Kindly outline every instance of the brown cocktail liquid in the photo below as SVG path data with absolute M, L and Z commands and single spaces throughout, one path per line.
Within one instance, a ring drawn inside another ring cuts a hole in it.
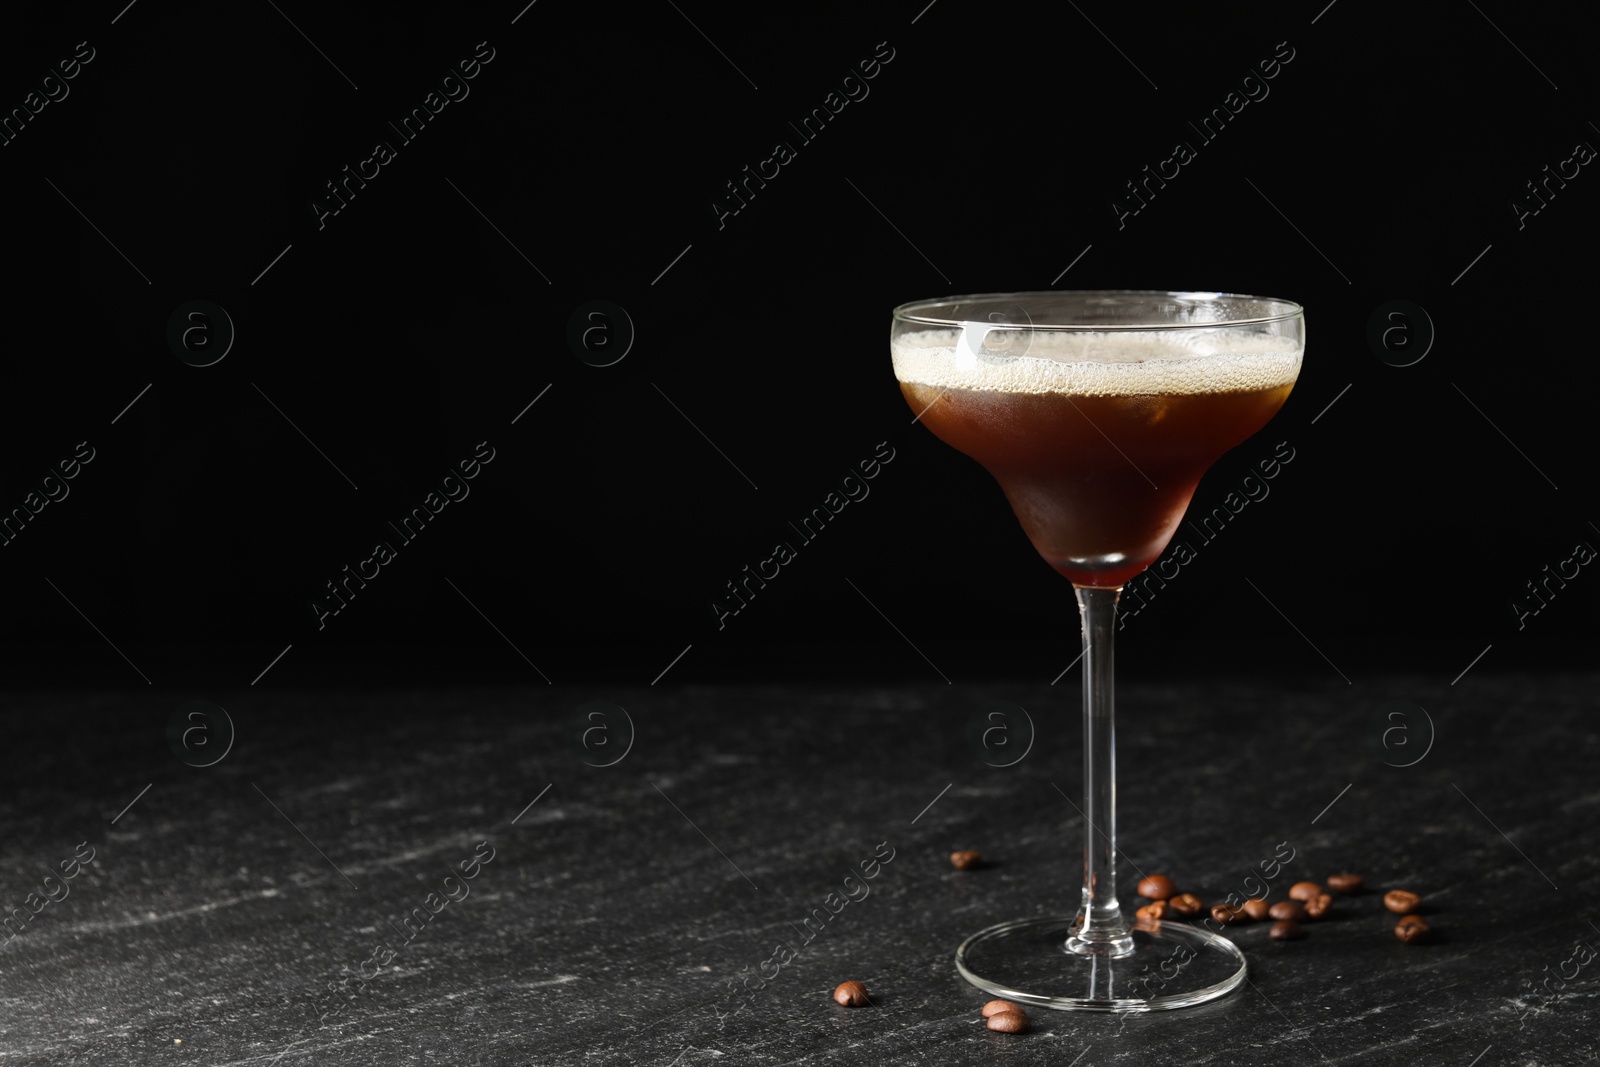
M 897 373 L 909 406 L 935 435 L 979 462 L 997 479 L 1034 547 L 1057 571 L 1079 586 L 1119 587 L 1159 558 L 1179 524 L 1202 475 L 1217 458 L 1261 429 L 1287 400 L 1298 368 L 1299 348 L 1271 338 L 1236 341 L 1234 351 L 1163 360 L 1160 343 L 1144 342 L 1151 359 L 1135 359 L 1139 342 L 1124 335 L 1100 343 L 1120 358 L 1101 363 L 1043 358 L 987 359 L 914 339 L 897 352 Z M 1034 351 L 1086 342 L 1048 339 L 1030 345 Z

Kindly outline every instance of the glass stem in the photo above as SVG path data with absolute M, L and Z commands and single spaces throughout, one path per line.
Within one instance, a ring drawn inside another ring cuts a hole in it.
M 1079 925 L 1067 944 L 1068 950 L 1083 955 L 1121 957 L 1134 952 L 1133 937 L 1120 909 L 1116 889 L 1116 816 L 1114 706 L 1114 627 L 1120 588 L 1075 588 L 1083 630 L 1084 813 L 1085 818 L 1084 877 Z

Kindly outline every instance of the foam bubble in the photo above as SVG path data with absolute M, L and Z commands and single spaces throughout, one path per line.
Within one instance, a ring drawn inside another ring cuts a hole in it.
M 931 329 L 902 334 L 891 341 L 893 364 L 898 380 L 944 389 L 1083 396 L 1199 394 L 1263 390 L 1295 381 L 1304 349 L 1296 338 L 1224 329 L 1162 332 L 991 331 L 976 326 L 971 329 Z

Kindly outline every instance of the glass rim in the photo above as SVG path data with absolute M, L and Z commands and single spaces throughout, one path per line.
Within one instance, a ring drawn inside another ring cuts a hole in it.
M 962 328 L 973 326 L 994 329 L 1081 332 L 1180 330 L 1198 330 L 1260 325 L 1287 321 L 1303 316 L 1303 306 L 1288 299 L 1219 291 L 1175 291 L 1132 289 L 1093 289 L 1089 290 L 1043 290 L 965 294 L 908 302 L 893 308 L 893 321 L 935 326 Z M 1022 304 L 1031 299 L 1069 296 L 1128 296 L 1186 298 L 1201 301 L 1238 300 L 1276 306 L 1285 309 L 1278 313 L 1205 322 L 1092 323 L 1044 323 L 965 319 L 918 314 L 921 310 L 981 301 Z

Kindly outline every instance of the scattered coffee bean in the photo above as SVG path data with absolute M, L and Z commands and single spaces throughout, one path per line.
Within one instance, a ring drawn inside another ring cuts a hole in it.
M 950 860 L 955 869 L 964 870 L 978 866 L 981 861 L 982 857 L 980 852 L 971 850 L 953 851 L 950 856 Z
M 1353 873 L 1340 873 L 1328 877 L 1326 881 L 1327 887 L 1334 892 L 1345 895 L 1349 895 L 1359 892 L 1363 885 L 1363 880 L 1361 875 Z
M 1168 902 L 1158 900 L 1137 909 L 1136 914 L 1137 919 L 1146 922 L 1163 920 L 1169 907 Z
M 1333 910 L 1334 896 L 1358 894 L 1365 886 L 1362 874 L 1341 871 L 1326 878 L 1326 890 L 1316 882 L 1304 881 L 1293 884 L 1287 892 L 1290 899 L 1270 904 L 1264 899 L 1248 899 L 1237 905 L 1217 903 L 1208 910 L 1213 921 L 1228 926 L 1248 919 L 1258 921 L 1269 918 L 1274 920 L 1268 935 L 1275 940 L 1294 940 L 1304 937 L 1300 922 L 1323 918 Z M 1137 885 L 1137 894 L 1149 902 L 1136 910 L 1137 925 L 1147 928 L 1168 917 L 1190 918 L 1207 912 L 1203 900 L 1191 893 L 1176 894 L 1176 883 L 1165 875 L 1145 876 Z M 1386 892 L 1382 900 L 1389 911 L 1404 915 L 1394 929 L 1395 936 L 1405 944 L 1425 939 L 1432 930 L 1425 919 L 1411 912 L 1422 902 L 1419 894 L 1397 889 Z M 998 999 L 984 1006 L 990 1029 L 1019 1034 L 1027 1028 L 1027 1018 L 1020 1006 Z M 976 852 L 952 853 L 952 863 L 963 869 L 979 860 Z M 860 991 L 864 1003 L 865 988 Z
M 833 998 L 838 1004 L 849 1007 L 861 1006 L 869 1003 L 867 989 L 863 984 L 857 981 L 847 981 L 842 983 L 834 990 Z
M 1021 1006 L 1009 1001 L 1001 999 L 996 999 L 988 1002 L 981 1008 L 981 1013 L 986 1019 L 998 1013 L 1008 1011 L 1023 1012 Z
M 1162 875 L 1147 876 L 1138 883 L 1137 892 L 1139 896 L 1151 901 L 1166 900 L 1176 894 L 1176 887 L 1172 879 Z
M 1387 892 L 1384 897 L 1384 904 L 1387 909 L 1396 913 L 1404 913 L 1412 911 L 1419 904 L 1421 899 L 1418 894 L 1408 891 L 1398 889 Z
M 988 1017 L 986 1025 L 988 1029 L 999 1032 L 1013 1034 L 1025 1033 L 1028 1028 L 1028 1018 L 1021 1010 L 1008 1010 L 999 1012 Z
M 1205 909 L 1203 902 L 1193 894 L 1183 893 L 1171 898 L 1166 902 L 1173 913 L 1180 917 L 1191 917 L 1201 914 Z
M 1298 901 L 1289 900 L 1274 902 L 1269 909 L 1269 915 L 1274 920 L 1298 922 L 1306 917 L 1307 911 L 1306 906 Z

